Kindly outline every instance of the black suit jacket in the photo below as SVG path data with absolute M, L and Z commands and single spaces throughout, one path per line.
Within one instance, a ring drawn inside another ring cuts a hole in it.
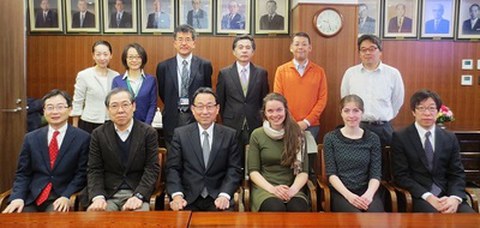
M 478 19 L 472 29 L 472 26 L 471 21 L 472 20 L 468 19 L 463 22 L 463 33 L 466 34 L 479 34 L 480 32 L 480 19 L 479 21 Z
M 164 105 L 164 109 L 162 114 L 165 139 L 169 142 L 172 137 L 174 128 L 177 127 L 178 118 L 179 84 L 177 74 L 178 70 L 176 57 L 173 57 L 158 64 L 156 71 L 159 95 Z M 211 78 L 213 69 L 210 61 L 201 58 L 193 55 L 190 66 L 190 79 L 189 92 L 190 104 L 192 104 L 192 98 L 195 91 L 201 87 L 212 87 Z M 192 116 L 192 121 L 194 120 Z
M 81 28 L 94 28 L 95 26 L 95 15 L 89 11 L 86 11 L 85 16 L 83 23 L 83 27 Z M 72 17 L 72 28 L 80 28 L 80 12 L 76 12 Z
M 219 193 L 224 192 L 228 194 L 233 198 L 234 193 L 240 184 L 241 178 L 241 167 L 240 154 L 237 143 L 235 130 L 218 124 L 214 125 L 211 150 L 207 167 L 205 167 L 199 133 L 199 128 L 197 123 L 191 123 L 191 124 L 177 128 L 174 134 L 171 147 L 168 152 L 166 166 L 166 186 L 168 195 L 178 192 L 183 193 L 188 204 L 193 203 L 201 193 L 204 187 L 206 187 L 211 197 L 215 199 Z
M 124 11 L 121 18 L 119 25 L 117 26 L 116 18 L 117 12 L 115 12 L 111 13 L 110 22 L 109 28 L 131 28 L 132 26 L 132 15 L 129 13 L 125 11 Z
M 412 23 L 413 23 L 412 19 L 404 16 L 403 18 L 403 22 L 400 29 L 398 26 L 398 17 L 391 18 L 389 22 L 388 31 L 388 32 L 393 33 L 408 33 L 412 32 Z
M 43 12 L 42 10 L 38 10 L 36 14 L 35 27 L 38 28 L 52 28 L 58 27 L 58 19 L 57 12 L 55 11 L 49 10 L 45 19 L 45 21 L 43 17 Z
M 97 128 L 92 133 L 88 165 L 88 186 L 89 200 L 98 195 L 104 195 L 107 199 L 115 194 L 125 178 L 126 183 L 132 188 L 134 194 L 140 193 L 147 199 L 151 197 L 160 169 L 158 161 L 158 143 L 156 130 L 138 120 L 134 120 L 134 124 L 129 137 L 131 137 L 131 143 L 126 166 L 122 163 L 119 147 L 117 143 L 117 134 L 115 130 L 113 122 L 109 121 Z
M 48 126 L 36 130 L 27 134 L 24 139 L 18 162 L 18 166 L 10 200 L 19 199 L 23 199 L 26 205 L 32 204 L 48 183 L 51 182 L 53 187 L 52 190 L 59 196 L 64 196 L 68 198 L 74 193 L 83 189 L 86 185 L 86 174 L 90 136 L 87 132 L 69 125 L 67 129 L 56 159 L 53 168 L 50 168 L 50 162 L 48 140 Z
M 269 15 L 267 13 L 260 18 L 260 29 L 265 30 L 281 30 L 285 29 L 284 24 L 284 17 L 280 15 L 276 14 L 274 16 L 272 20 L 269 19 Z
M 263 98 L 269 93 L 268 76 L 268 72 L 264 69 L 256 66 L 250 63 L 250 74 L 246 97 L 243 92 L 240 80 L 236 63 L 234 64 L 228 67 L 224 68 L 219 72 L 216 90 L 220 106 L 220 112 L 224 125 L 234 128 L 238 132 L 241 130 L 244 118 L 246 117 L 250 133 L 262 124 L 262 115 L 259 113 L 263 104 Z
M 411 193 L 413 197 L 420 198 L 424 193 L 429 192 L 433 181 L 441 189 L 443 194 L 449 195 L 455 195 L 465 199 L 465 176 L 463 166 L 460 159 L 459 146 L 457 139 L 454 134 L 439 128 L 435 128 L 435 139 L 433 169 L 429 172 L 427 159 L 417 130 L 413 124 L 408 127 L 400 131 L 393 134 L 392 146 L 393 150 L 392 157 L 392 165 L 394 173 L 394 180 L 396 184 L 406 189 Z

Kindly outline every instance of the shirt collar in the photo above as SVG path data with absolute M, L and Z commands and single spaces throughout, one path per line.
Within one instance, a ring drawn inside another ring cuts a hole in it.
M 384 63 L 383 65 L 382 61 L 380 61 L 379 65 L 372 71 L 369 70 L 364 67 L 363 62 L 361 65 L 361 70 L 363 71 L 372 72 L 381 71 L 379 72 L 383 71 L 384 67 Z
M 122 78 L 122 80 L 126 80 L 127 79 L 129 75 L 128 74 L 128 69 L 124 74 Z M 145 77 L 144 71 L 142 68 L 141 73 L 141 77 L 145 79 L 146 75 Z
M 207 132 L 209 136 L 213 136 L 213 130 L 215 123 L 212 123 L 206 130 L 204 129 L 203 128 L 198 122 L 197 125 L 198 123 L 199 134 L 202 135 L 203 131 L 207 131 Z
M 133 127 L 134 121 L 132 116 L 132 120 L 128 128 L 124 131 L 120 131 L 115 123 L 114 124 L 115 131 L 118 133 L 128 133 L 128 135 L 131 131 Z
M 187 58 L 184 58 L 178 54 L 176 56 L 178 66 L 182 66 L 183 65 L 182 61 L 183 63 L 183 60 L 185 60 L 189 63 L 187 64 L 191 64 L 191 62 L 193 55 L 191 52 Z
M 54 131 L 59 131 L 60 134 L 64 134 L 66 132 L 68 125 L 66 122 L 64 125 L 57 130 L 55 129 L 50 125 L 48 127 L 48 132 L 53 134 Z
M 425 133 L 428 131 L 432 132 L 431 133 L 431 137 L 433 138 L 435 130 L 435 124 L 433 125 L 431 129 L 426 129 L 421 126 L 416 122 L 414 123 L 416 124 L 414 124 L 419 134 L 420 138 L 424 138 L 425 137 Z
M 236 62 L 236 66 L 238 70 L 238 72 L 241 72 L 242 69 L 245 68 L 247 69 L 247 73 L 250 69 L 250 61 L 246 66 L 242 66 L 237 60 Z
M 293 59 L 293 63 L 294 63 L 296 69 L 298 69 L 299 64 L 300 65 L 298 61 L 295 59 Z M 308 58 L 305 62 L 304 67 L 305 70 L 309 62 Z

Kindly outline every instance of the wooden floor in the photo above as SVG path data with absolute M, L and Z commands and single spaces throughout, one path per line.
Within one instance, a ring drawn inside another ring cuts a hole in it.
M 209 212 L 191 212 L 155 211 L 153 212 L 81 212 L 59 213 L 31 213 L 9 214 L 0 214 L 0 227 L 51 227 L 55 228 L 68 227 L 126 227 L 130 228 L 141 227 L 239 227 L 294 227 L 298 228 L 317 227 L 439 227 L 457 227 L 461 228 L 480 227 L 480 214 L 445 214 L 402 213 L 287 213 Z

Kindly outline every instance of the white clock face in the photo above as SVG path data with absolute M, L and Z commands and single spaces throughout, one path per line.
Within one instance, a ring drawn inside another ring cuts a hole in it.
M 334 35 L 341 29 L 342 25 L 342 18 L 340 14 L 336 11 L 332 9 L 326 9 L 319 13 L 316 20 L 316 26 L 319 31 L 324 35 L 326 36 L 330 36 Z

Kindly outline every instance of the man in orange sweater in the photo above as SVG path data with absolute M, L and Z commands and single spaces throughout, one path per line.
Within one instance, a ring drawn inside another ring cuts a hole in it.
M 290 46 L 290 50 L 293 54 L 293 60 L 282 65 L 277 68 L 274 81 L 274 91 L 283 95 L 287 100 L 289 104 L 291 114 L 297 122 L 301 129 L 311 132 L 316 141 L 317 140 L 319 131 L 320 117 L 326 106 L 327 100 L 327 85 L 326 76 L 323 68 L 314 63 L 308 59 L 308 55 L 312 51 L 312 47 L 309 35 L 304 32 L 299 32 L 294 35 Z M 310 166 L 312 168 L 315 160 L 315 154 L 309 154 Z

